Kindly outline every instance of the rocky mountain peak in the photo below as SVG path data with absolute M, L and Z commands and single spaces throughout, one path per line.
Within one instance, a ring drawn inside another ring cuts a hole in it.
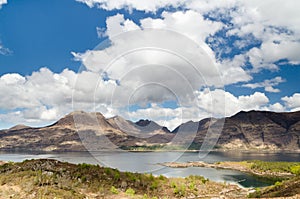
M 137 124 L 139 126 L 145 126 L 149 125 L 152 121 L 151 121 L 147 119 L 141 119 L 138 121 L 134 123 Z

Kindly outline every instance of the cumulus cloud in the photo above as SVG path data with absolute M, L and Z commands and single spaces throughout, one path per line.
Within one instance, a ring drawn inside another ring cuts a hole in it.
M 300 34 L 300 22 L 297 7 L 298 3 L 292 0 L 286 1 L 281 0 L 274 2 L 270 0 L 262 2 L 257 0 L 249 2 L 245 1 L 232 0 L 224 2 L 220 2 L 215 0 L 210 1 L 204 0 L 180 1 L 160 1 L 142 2 L 133 0 L 129 1 L 84 0 L 79 1 L 85 3 L 91 7 L 96 6 L 109 10 L 127 8 L 154 12 L 168 5 L 177 8 L 185 8 L 185 11 L 178 11 L 172 12 L 164 11 L 160 18 L 154 19 L 150 18 L 140 19 L 141 28 L 149 27 L 159 29 L 170 29 L 184 34 L 195 41 L 215 60 L 215 53 L 205 42 L 208 36 L 212 39 L 218 40 L 237 35 L 238 39 L 233 46 L 239 49 L 243 48 L 248 50 L 242 51 L 240 57 L 243 56 L 243 62 L 239 58 L 239 67 L 231 68 L 227 69 L 242 81 L 250 81 L 249 72 L 256 73 L 264 69 L 275 71 L 279 69 L 279 65 L 278 61 L 287 60 L 283 62 L 292 65 L 298 65 L 300 61 L 297 53 L 300 49 L 300 44 L 299 40 Z M 124 20 L 121 15 L 117 15 L 107 20 L 107 35 L 113 35 L 128 30 L 138 29 L 137 25 L 128 19 Z M 215 63 L 222 64 L 225 62 L 223 68 L 231 64 L 231 62 L 236 63 L 235 57 L 231 59 L 218 58 Z M 231 47 L 226 46 L 221 43 L 216 47 L 225 52 L 232 52 Z M 246 73 L 243 67 L 248 61 L 251 65 L 252 69 Z M 227 32 L 225 37 L 221 38 L 216 34 L 221 30 Z M 253 40 L 257 41 L 257 46 L 253 46 Z M 278 91 L 271 88 L 268 91 Z M 235 78 L 224 78 L 228 80 Z M 100 35 L 104 35 L 102 30 Z M 122 22 L 122 26 L 118 25 Z
M 300 37 L 300 21 L 298 9 L 299 2 L 292 0 L 279 0 L 275 2 L 271 0 L 267 0 L 262 2 L 260 0 L 246 1 L 231 0 L 222 2 L 215 0 L 192 0 L 180 1 L 174 0 L 162 1 L 158 0 L 143 2 L 137 0 L 121 1 L 93 0 L 80 0 L 78 1 L 86 4 L 91 7 L 96 6 L 100 8 L 110 10 L 126 8 L 130 10 L 134 9 L 149 12 L 155 12 L 159 9 L 168 6 L 175 8 L 186 8 L 188 15 L 181 12 L 172 13 L 164 12 L 161 19 L 153 19 L 149 18 L 141 20 L 142 26 L 149 26 L 155 28 L 167 28 L 176 29 L 183 33 L 187 33 L 194 39 L 204 37 L 223 27 L 228 37 L 235 35 L 241 39 L 235 45 L 239 48 L 253 45 L 249 39 L 249 35 L 261 42 L 261 45 L 253 47 L 243 54 L 250 62 L 253 68 L 252 72 L 258 72 L 263 69 L 274 70 L 278 70 L 277 61 L 286 59 L 288 64 L 294 65 L 300 63 L 299 57 L 297 53 L 300 49 L 299 39 Z M 223 26 L 215 21 L 225 21 L 230 22 L 230 25 Z M 203 16 L 210 17 L 203 22 Z M 221 48 L 225 49 L 225 45 Z M 197 23 L 192 22 L 197 21 Z
M 55 121 L 64 115 L 74 110 L 97 111 L 101 112 L 107 117 L 118 115 L 134 121 L 143 118 L 151 119 L 170 129 L 174 129 L 180 124 L 191 120 L 196 121 L 209 117 L 219 117 L 230 116 L 242 110 L 269 110 L 274 111 L 299 110 L 300 106 L 300 94 L 296 93 L 292 96 L 282 98 L 284 105 L 277 103 L 270 105 L 268 97 L 263 93 L 259 92 L 255 92 L 249 95 L 236 96 L 229 92 L 219 89 L 209 89 L 207 88 L 193 92 L 194 100 L 189 102 L 181 101 L 169 91 L 171 97 L 166 99 L 178 100 L 178 107 L 172 108 L 167 108 L 159 103 L 152 103 L 133 111 L 128 111 L 127 106 L 136 104 L 136 99 L 141 99 L 141 101 L 150 102 L 146 94 L 150 89 L 146 87 L 149 86 L 161 95 L 166 95 L 166 89 L 161 91 L 153 85 L 147 85 L 138 89 L 126 100 L 128 90 L 125 85 L 119 84 L 112 80 L 104 80 L 99 74 L 89 71 L 83 71 L 76 73 L 67 69 L 59 73 L 54 73 L 46 68 L 42 68 L 28 76 L 22 76 L 16 73 L 6 74 L 0 77 L 0 96 L 1 98 L 0 109 L 5 111 L 0 117 L 1 122 L 18 123 L 23 123 L 31 125 L 37 125 L 48 124 Z
M 161 107 L 156 104 L 151 104 L 151 106 L 143 109 L 139 109 L 133 112 L 121 113 L 119 114 L 124 114 L 125 117 L 135 120 L 142 118 L 149 118 L 157 122 L 161 125 L 166 126 L 170 129 L 174 129 L 175 128 L 182 123 L 189 121 L 198 121 L 205 118 L 212 117 L 224 117 L 231 116 L 242 110 L 246 111 L 253 110 L 258 110 L 265 109 L 264 107 L 268 105 L 269 101 L 268 97 L 264 93 L 256 92 L 250 95 L 240 96 L 235 96 L 229 92 L 227 92 L 221 89 L 210 90 L 205 88 L 204 90 L 195 92 L 196 97 L 197 95 L 197 100 L 195 104 L 190 106 L 185 106 L 179 107 L 174 109 Z M 280 109 L 278 103 L 273 107 L 269 107 L 278 110 Z
M 83 63 L 84 68 L 77 73 L 66 69 L 60 73 L 54 73 L 46 68 L 42 68 L 28 76 L 22 76 L 18 74 L 6 74 L 0 77 L 0 109 L 7 113 L 0 115 L 0 120 L 7 121 L 34 123 L 50 122 L 75 109 L 100 111 L 106 116 L 120 115 L 134 120 L 147 117 L 173 129 L 179 124 L 191 120 L 199 120 L 206 117 L 214 116 L 219 117 L 232 115 L 241 110 L 259 109 L 280 111 L 289 110 L 299 110 L 299 93 L 281 98 L 283 103 L 269 104 L 270 100 L 264 93 L 256 92 L 248 95 L 236 96 L 229 92 L 222 90 L 223 86 L 242 82 L 244 87 L 255 88 L 264 88 L 266 92 L 279 92 L 276 86 L 285 81 L 280 77 L 256 83 L 244 83 L 251 81 L 254 74 L 264 69 L 276 71 L 280 66 L 279 60 L 292 65 L 296 65 L 300 63 L 298 54 L 299 50 L 300 25 L 297 2 L 290 0 L 243 1 L 233 0 L 224 1 L 214 0 L 168 0 L 164 1 L 158 0 L 145 1 L 135 0 L 76 0 L 89 6 L 109 10 L 119 9 L 136 10 L 155 13 L 161 8 L 171 7 L 180 9 L 171 11 L 167 9 L 157 18 L 148 17 L 135 22 L 121 14 L 117 14 L 106 19 L 106 28 L 97 28 L 98 37 L 108 37 L 107 41 L 101 44 L 95 49 L 80 53 L 73 52 L 74 59 Z M 166 108 L 160 105 L 166 101 L 177 101 L 180 106 L 176 108 Z M 129 106 L 138 104 L 143 108 L 133 111 L 123 111 Z M 233 37 L 239 38 L 232 46 L 228 46 L 226 42 Z M 0 44 L 0 54 L 7 54 L 12 53 Z M 232 52 L 232 57 L 221 56 Z M 0 0 L 0 6 L 8 2 Z M 221 55 L 217 55 L 216 49 L 219 49 Z M 234 54 L 237 48 L 240 54 Z M 254 46 L 253 40 L 257 41 Z
M 146 1 L 134 0 L 78 0 L 76 1 L 84 3 L 90 7 L 94 7 L 95 6 L 104 9 L 108 10 L 121 9 L 125 8 L 129 10 L 130 11 L 133 9 L 142 11 L 151 12 L 156 12 L 159 8 L 171 6 L 174 7 L 178 7 L 182 5 L 183 5 L 184 1 L 178 0 L 163 0 L 165 1 L 157 0 Z
M 200 13 L 190 10 L 186 11 L 179 11 L 172 13 L 164 11 L 161 19 L 157 19 L 147 18 L 141 20 L 141 26 L 144 27 L 160 29 L 170 29 L 181 33 L 187 36 L 192 39 L 196 42 L 200 44 L 204 43 L 205 39 L 210 35 L 214 34 L 223 27 L 223 23 L 207 20 Z M 197 21 L 197 23 L 189 23 L 193 21 Z
M 278 102 L 276 102 L 276 103 L 268 105 L 269 106 L 262 107 L 262 110 L 270 111 L 279 112 L 283 112 L 287 111 L 287 108 L 280 103 Z
M 64 115 L 72 111 L 72 93 L 77 77 L 86 78 L 85 82 L 79 82 L 78 88 L 81 90 L 76 95 L 82 109 L 91 110 L 94 97 L 89 84 L 94 82 L 94 86 L 98 83 L 101 85 L 97 77 L 93 79 L 92 78 L 94 74 L 88 74 L 86 71 L 78 74 L 70 70 L 66 69 L 59 73 L 54 73 L 46 68 L 42 68 L 38 71 L 34 72 L 30 75 L 25 77 L 15 73 L 10 74 L 6 74 L 0 77 L 0 88 L 1 92 L 0 94 L 1 100 L 0 105 L 0 109 L 7 113 L 1 115 L 1 120 L 6 121 L 12 120 L 36 124 L 47 121 L 53 121 Z M 111 89 L 108 86 L 107 89 Z
M 293 65 L 298 65 L 300 62 L 296 52 L 300 50 L 300 41 L 299 43 L 300 34 L 299 23 L 300 25 L 299 14 L 296 7 L 299 2 L 293 1 L 270 1 L 268 0 L 263 2 L 254 0 L 256 1 L 245 1 L 239 4 L 231 15 L 232 19 L 233 27 L 227 31 L 227 36 L 235 35 L 241 38 L 244 42 L 249 35 L 254 36 L 254 38 L 261 42 L 261 45 L 253 47 L 247 52 L 244 53 L 253 67 L 252 72 L 258 72 L 263 69 L 274 70 L 278 70 L 278 66 L 277 62 L 281 60 L 287 60 L 287 63 Z
M 285 82 L 285 80 L 281 77 L 277 76 L 279 77 L 276 77 L 272 79 L 268 80 L 264 80 L 263 82 L 253 83 L 245 84 L 241 86 L 243 87 L 247 87 L 252 89 L 259 88 L 265 88 L 263 89 L 267 92 L 271 92 L 276 93 L 280 92 L 280 90 L 276 88 L 273 87 L 276 86 L 280 84 L 281 83 Z
M 214 91 L 209 91 L 206 89 L 203 91 L 198 91 L 196 92 L 198 96 L 198 106 L 210 113 L 213 113 L 213 115 L 221 115 L 225 110 L 225 116 L 229 116 L 234 114 L 240 111 L 241 110 L 258 110 L 262 107 L 268 104 L 269 100 L 267 96 L 263 93 L 259 92 L 256 92 L 251 95 L 242 95 L 237 97 L 230 93 L 220 89 L 212 90 Z
M 118 80 L 123 85 L 135 84 L 130 86 L 135 87 L 142 84 L 152 82 L 158 82 L 167 87 L 176 90 L 178 80 L 185 82 L 195 91 L 203 86 L 214 86 L 219 87 L 228 84 L 244 81 L 248 81 L 251 77 L 247 73 L 239 64 L 241 59 L 237 56 L 235 60 L 230 60 L 220 63 L 215 60 L 214 51 L 205 43 L 205 39 L 210 35 L 214 34 L 222 27 L 222 23 L 206 20 L 199 13 L 192 11 L 179 11 L 174 13 L 164 12 L 161 19 L 146 18 L 141 20 L 141 26 L 139 26 L 129 19 L 124 19 L 124 15 L 118 14 L 107 19 L 107 29 L 106 34 L 112 45 L 103 49 L 101 45 L 97 49 L 87 51 L 83 53 L 77 53 L 73 52 L 75 59 L 82 62 L 87 69 L 96 72 L 105 73 L 111 79 Z M 198 21 L 197 25 L 185 23 L 196 19 Z M 133 79 L 125 81 L 130 72 Z M 172 75 L 172 78 L 167 78 L 163 74 L 167 74 Z M 158 91 L 156 95 L 163 96 Z M 142 67 L 145 70 L 137 70 Z M 127 74 L 121 81 L 124 74 Z M 151 73 L 147 70 L 151 68 Z M 182 90 L 185 92 L 186 88 Z M 153 89 L 153 96 L 155 94 Z M 152 72 L 151 78 L 149 77 Z
M 87 71 L 98 73 L 119 84 L 114 90 L 114 94 L 116 101 L 116 106 L 127 104 L 129 99 L 134 103 L 142 103 L 146 101 L 150 103 L 158 103 L 167 100 L 173 100 L 174 98 L 180 98 L 182 103 L 190 103 L 193 99 L 193 92 L 204 86 L 212 86 L 223 87 L 222 77 L 210 52 L 198 45 L 205 36 L 197 37 L 198 43 L 186 36 L 195 30 L 189 32 L 188 27 L 183 27 L 187 32 L 182 34 L 169 30 L 160 30 L 152 29 L 150 23 L 150 19 L 147 19 L 148 26 L 142 21 L 142 27 L 140 27 L 130 20 L 125 20 L 123 15 L 118 14 L 107 19 L 107 29 L 106 34 L 109 38 L 111 45 L 105 48 L 100 45 L 94 50 L 90 50 L 83 53 L 77 53 L 73 52 L 75 59 L 82 62 Z M 195 17 L 203 17 L 192 12 L 178 13 L 181 17 L 165 14 L 167 22 L 164 25 L 175 24 L 181 20 L 189 20 Z M 207 27 L 214 24 L 208 23 L 203 20 L 203 24 Z M 185 24 L 180 22 L 177 27 L 180 27 Z M 217 31 L 212 29 L 210 32 Z M 176 26 L 170 25 L 171 28 Z
M 2 7 L 2 5 L 7 4 L 7 0 L 0 0 L 0 10 Z
M 299 111 L 300 109 L 300 93 L 295 93 L 291 96 L 286 96 L 282 98 L 282 102 L 283 100 L 285 104 L 291 111 Z

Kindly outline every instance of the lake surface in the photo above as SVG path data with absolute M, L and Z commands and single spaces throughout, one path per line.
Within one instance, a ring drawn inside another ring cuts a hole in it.
M 138 172 L 143 173 L 152 173 L 155 175 L 163 175 L 169 177 L 185 177 L 191 175 L 200 175 L 211 180 L 221 182 L 236 183 L 245 187 L 257 187 L 270 185 L 270 183 L 247 174 L 242 173 L 237 171 L 208 168 L 195 167 L 185 168 L 170 168 L 159 165 L 159 163 L 170 162 L 177 162 L 200 161 L 211 163 L 222 161 L 235 161 L 252 160 L 275 161 L 300 161 L 300 153 L 275 153 L 231 152 L 211 152 L 208 154 L 200 154 L 197 152 L 90 152 L 74 152 L 54 153 L 40 154 L 16 153 L 0 152 L 0 160 L 19 162 L 26 159 L 49 158 L 72 163 L 80 163 L 99 164 L 108 167 L 116 168 L 122 171 Z

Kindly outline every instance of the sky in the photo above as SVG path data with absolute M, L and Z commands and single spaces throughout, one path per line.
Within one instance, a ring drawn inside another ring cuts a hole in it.
M 0 128 L 8 128 L 17 124 L 23 124 L 33 126 L 41 126 L 50 124 L 72 111 L 79 110 L 100 112 L 107 117 L 118 115 L 130 120 L 150 119 L 171 129 L 182 123 L 190 120 L 197 121 L 207 117 L 225 117 L 233 115 L 240 111 L 261 110 L 287 112 L 300 110 L 300 89 L 299 85 L 300 67 L 300 14 L 298 10 L 300 2 L 296 0 L 259 1 L 233 0 L 224 1 L 212 0 L 39 0 L 0 0 Z

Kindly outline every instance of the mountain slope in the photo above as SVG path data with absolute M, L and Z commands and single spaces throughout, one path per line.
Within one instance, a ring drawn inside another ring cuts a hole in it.
M 119 117 L 117 123 L 113 118 L 107 119 L 100 113 L 88 113 L 81 111 L 76 111 L 65 116 L 53 124 L 49 126 L 39 128 L 35 128 L 18 125 L 10 129 L 2 130 L 0 132 L 0 150 L 35 151 L 78 151 L 115 149 L 120 147 L 144 145 L 157 145 L 168 142 L 172 139 L 174 135 L 168 131 L 163 131 L 164 127 L 157 125 L 155 129 L 149 130 L 151 128 L 136 128 L 140 127 L 134 123 Z M 124 129 L 125 124 L 126 124 L 126 128 Z
M 247 149 L 273 149 L 298 150 L 300 146 L 299 143 L 300 131 L 300 112 L 284 113 L 279 113 L 263 111 L 252 111 L 246 112 L 242 111 L 231 117 L 225 118 L 223 129 L 218 141 L 219 147 L 230 149 L 236 148 Z M 201 143 L 201 138 L 204 130 L 198 132 L 198 142 Z
M 10 129 L 0 130 L 0 150 L 64 151 L 74 151 L 97 150 L 124 148 L 146 147 L 159 146 L 160 148 L 164 146 L 173 146 L 182 149 L 189 147 L 193 149 L 199 149 L 204 142 L 205 138 L 215 144 L 213 140 L 218 141 L 214 147 L 225 149 L 253 149 L 300 150 L 300 111 L 288 113 L 279 113 L 263 111 L 258 111 L 240 112 L 233 116 L 222 119 L 209 118 L 196 122 L 191 121 L 184 123 L 179 126 L 172 132 L 152 121 L 146 120 L 141 120 L 135 123 L 127 120 L 119 116 L 107 119 L 100 113 L 88 113 L 81 111 L 77 111 L 69 114 L 59 120 L 55 123 L 49 126 L 38 128 L 34 128 L 22 125 L 18 125 Z M 213 133 L 207 135 L 208 130 Z

